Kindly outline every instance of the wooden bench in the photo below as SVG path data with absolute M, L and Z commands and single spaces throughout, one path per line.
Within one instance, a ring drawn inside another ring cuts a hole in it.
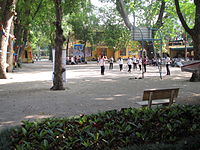
M 138 104 L 144 107 L 144 106 L 148 106 L 150 109 L 152 105 L 158 105 L 162 104 L 163 105 L 170 105 L 174 103 L 175 101 L 174 99 L 178 97 L 179 88 L 170 88 L 166 89 L 149 89 L 144 91 L 143 96 L 143 101 L 139 102 L 136 103 Z

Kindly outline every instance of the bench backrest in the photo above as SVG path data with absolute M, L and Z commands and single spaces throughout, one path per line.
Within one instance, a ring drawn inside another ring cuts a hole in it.
M 168 89 L 153 89 L 145 90 L 143 96 L 143 100 L 149 100 L 149 98 L 150 96 L 152 100 L 161 99 L 165 99 L 170 98 L 168 99 L 173 98 L 171 99 L 176 98 L 177 98 L 179 90 L 179 88 L 170 88 Z

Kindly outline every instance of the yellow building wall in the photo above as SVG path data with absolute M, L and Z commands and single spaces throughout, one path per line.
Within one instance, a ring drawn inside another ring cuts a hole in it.
M 72 47 L 76 44 L 83 44 L 79 42 L 81 41 L 77 40 L 72 41 L 74 42 L 69 43 L 69 47 L 74 48 Z M 92 52 L 92 56 L 90 57 L 86 57 L 86 61 L 90 61 L 93 57 L 93 50 Z M 92 47 L 91 46 L 91 44 L 90 43 L 86 43 L 85 49 L 86 48 Z M 72 51 L 72 53 L 73 53 L 73 52 Z
M 88 61 L 94 59 L 98 59 L 98 57 L 102 55 L 106 55 L 108 59 L 109 58 L 114 57 L 116 61 L 119 57 L 120 57 L 124 59 L 128 59 L 126 58 L 130 57 L 132 58 L 134 56 L 139 57 L 138 53 L 138 49 L 136 49 L 132 48 L 131 44 L 130 46 L 127 46 L 126 50 L 126 54 L 125 56 L 121 56 L 120 54 L 120 50 L 115 51 L 115 52 L 107 47 L 108 46 L 102 45 L 101 46 L 97 46 L 95 49 L 95 50 L 92 51 L 92 56 L 90 57 L 86 57 L 86 58 Z M 73 42 L 72 45 L 77 44 L 82 44 L 77 40 Z M 91 44 L 87 43 L 86 46 L 87 47 L 91 47 Z
M 116 51 L 115 54 L 115 58 L 118 59 L 120 57 L 124 59 L 127 59 L 128 57 L 132 58 L 134 56 L 139 57 L 138 54 L 138 50 L 134 50 L 131 46 L 128 46 L 126 49 L 126 55 L 125 56 L 121 56 L 120 53 L 121 53 L 120 50 Z
M 128 59 L 126 58 L 131 57 L 135 56 L 138 57 L 138 50 L 135 50 L 129 46 L 126 48 L 126 55 L 122 56 L 119 54 L 121 53 L 120 50 L 115 51 L 115 53 L 112 49 L 111 51 L 107 46 L 98 46 L 92 53 L 92 58 L 98 59 L 97 58 L 102 55 L 102 49 L 106 49 L 106 54 L 107 58 L 114 57 L 116 61 L 119 57 L 120 57 L 124 59 Z
M 114 51 L 109 49 L 107 46 L 97 46 L 96 48 L 92 53 L 92 58 L 96 58 L 97 60 L 98 57 L 102 55 L 106 55 L 108 59 L 109 58 L 114 57 Z

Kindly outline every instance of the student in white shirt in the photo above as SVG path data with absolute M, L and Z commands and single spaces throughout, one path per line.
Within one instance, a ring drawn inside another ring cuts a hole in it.
M 141 72 L 142 69 L 142 58 L 139 58 L 138 63 L 138 65 Z
M 104 56 L 101 56 L 100 61 L 99 59 L 99 64 L 101 68 L 101 75 L 104 75 L 105 67 L 105 60 Z
M 128 67 L 128 71 L 130 74 L 131 71 L 133 62 L 131 58 L 128 57 L 127 63 Z
M 134 55 L 133 60 L 133 69 L 137 69 L 137 59 Z
M 74 57 L 72 55 L 71 60 L 71 64 L 74 65 L 75 63 Z
M 114 59 L 112 56 L 109 60 L 110 63 L 109 68 L 109 69 L 113 69 L 113 65 Z
M 123 69 L 123 60 L 120 56 L 118 62 L 119 63 L 120 71 L 124 70 Z

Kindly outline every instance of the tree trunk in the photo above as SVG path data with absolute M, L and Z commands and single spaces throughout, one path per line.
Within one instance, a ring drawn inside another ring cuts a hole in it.
M 14 7 L 15 9 L 16 0 L 7 0 L 6 3 L 5 8 L 3 13 L 2 11 L 3 16 L 1 17 L 3 17 L 2 21 L 3 19 L 5 30 L 5 35 L 1 35 L 0 42 L 0 50 L 1 48 L 0 57 L 0 79 L 6 79 L 7 77 L 6 71 L 7 65 L 6 61 L 7 59 L 7 52 L 8 40 L 10 35 L 9 32 L 10 34 L 10 29 L 13 19 L 14 14 L 15 12 Z
M 17 55 L 18 55 L 17 63 L 20 68 L 22 60 L 22 55 L 24 50 L 27 45 L 28 39 L 28 33 L 29 33 L 28 29 L 24 29 L 23 32 L 24 30 L 23 35 L 23 45 L 21 45 L 19 49 L 17 50 L 19 50 Z
M 192 77 L 190 78 L 190 82 L 199 82 L 200 80 L 200 70 L 199 70 L 197 71 L 196 71 L 192 73 Z
M 196 35 L 192 36 L 193 42 L 194 55 L 194 59 L 196 60 L 200 60 L 200 33 L 197 34 L 199 35 Z M 195 30 L 195 32 L 199 32 L 197 31 Z
M 193 42 L 194 56 L 195 61 L 196 60 L 200 60 L 200 31 L 199 34 L 197 30 L 196 33 L 198 35 L 194 35 L 192 36 Z M 199 67 L 197 71 L 192 73 L 192 77 L 190 78 L 190 82 L 200 82 L 200 69 Z
M 9 66 L 8 66 L 7 70 L 8 72 L 12 72 L 13 70 L 13 61 L 14 63 L 13 58 L 13 38 L 9 38 L 8 51 L 7 58 L 7 62 Z M 12 35 L 14 35 L 14 24 L 13 22 L 11 26 L 10 33 Z
M 15 31 L 14 31 L 16 39 L 14 46 L 14 50 L 17 55 L 16 56 L 16 60 L 15 60 L 17 64 L 19 56 L 18 54 L 20 53 L 21 42 L 22 40 L 22 34 L 24 31 L 22 27 L 19 23 L 19 22 L 18 18 L 16 22 L 17 22 L 15 25 Z M 17 66 L 19 65 L 15 66 L 15 67 L 19 67 Z
M 180 9 L 179 0 L 173 0 L 175 1 L 176 11 L 180 20 L 182 25 L 187 33 L 191 36 L 193 41 L 194 57 L 195 60 L 200 60 L 200 18 L 199 20 L 200 12 L 200 1 L 198 0 L 194 0 L 194 3 L 196 6 L 195 20 L 195 24 L 193 29 L 190 29 L 185 20 L 183 17 L 182 13 Z M 195 82 L 200 81 L 200 69 L 198 70 L 192 74 L 192 76 L 190 80 L 191 82 Z
M 122 18 L 123 18 L 124 22 L 129 30 L 132 30 L 132 25 L 128 17 L 128 14 L 126 10 L 125 5 L 123 0 L 117 0 L 116 3 L 116 7 Z
M 64 36 L 63 35 L 63 31 L 61 26 L 62 24 L 62 15 L 61 0 L 54 0 L 56 13 L 56 23 L 55 21 L 56 30 L 55 47 L 55 61 L 54 72 L 53 87 L 51 87 L 51 90 L 64 90 L 63 83 L 62 74 L 65 70 L 66 69 L 62 68 L 62 53 L 63 43 L 65 40 Z
M 196 6 L 195 22 L 194 28 L 191 37 L 192 35 L 193 43 L 193 47 L 195 51 L 195 58 L 193 59 L 198 60 L 200 60 L 200 1 L 198 0 L 194 0 L 194 2 Z
M 125 7 L 124 0 L 117 0 L 116 2 L 116 6 L 118 11 L 123 19 L 125 24 L 129 30 L 132 30 L 132 26 L 133 26 L 130 21 L 128 17 L 128 14 Z M 163 0 L 161 0 L 161 4 L 159 14 L 156 22 L 154 26 L 153 24 L 153 28 L 159 29 L 160 28 L 163 26 L 163 17 L 166 5 L 166 2 Z M 151 59 L 155 56 L 154 51 L 154 47 L 150 44 L 152 44 L 152 40 L 151 42 L 146 42 L 145 40 L 144 44 L 144 48 L 147 52 L 147 55 L 149 59 Z M 153 37 L 152 37 L 153 39 L 156 31 L 153 32 Z

